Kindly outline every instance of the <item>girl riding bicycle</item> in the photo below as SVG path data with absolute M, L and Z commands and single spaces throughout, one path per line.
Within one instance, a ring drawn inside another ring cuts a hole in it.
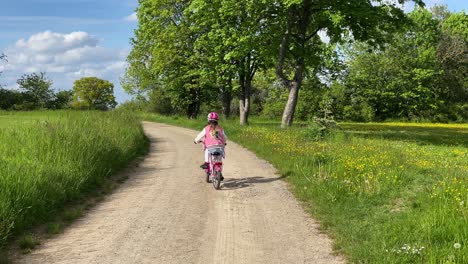
M 209 165 L 209 149 L 218 149 L 222 150 L 223 156 L 224 158 L 224 148 L 227 144 L 226 142 L 227 138 L 225 133 L 221 126 L 220 127 L 218 123 L 219 119 L 219 115 L 215 112 L 209 113 L 207 118 L 208 122 L 207 126 L 199 133 L 195 139 L 194 143 L 203 142 L 203 148 L 205 152 L 205 161 L 200 167 L 203 169 L 207 169 Z

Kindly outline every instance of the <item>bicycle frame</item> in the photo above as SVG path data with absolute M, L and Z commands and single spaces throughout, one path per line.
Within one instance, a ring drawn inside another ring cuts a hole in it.
M 210 154 L 209 159 L 209 166 L 208 171 L 211 175 L 211 172 L 215 171 L 216 172 L 221 172 L 222 170 L 222 164 L 223 166 L 222 160 L 222 156 L 220 155 L 216 156 L 212 154 Z
M 223 156 L 223 152 L 221 151 L 213 151 L 213 152 L 209 154 L 209 165 L 207 169 L 205 171 L 207 175 L 207 182 L 212 182 L 215 189 L 219 189 L 221 180 L 223 164 L 222 162 Z

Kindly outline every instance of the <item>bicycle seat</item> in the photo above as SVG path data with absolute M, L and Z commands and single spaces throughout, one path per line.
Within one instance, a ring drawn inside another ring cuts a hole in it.
M 219 152 L 218 152 L 213 152 L 212 155 L 215 156 L 219 156 L 223 154 Z

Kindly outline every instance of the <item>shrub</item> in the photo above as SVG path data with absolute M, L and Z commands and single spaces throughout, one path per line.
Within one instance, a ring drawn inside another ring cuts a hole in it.
M 335 120 L 331 119 L 322 118 L 318 118 L 314 117 L 308 124 L 305 130 L 305 134 L 307 138 L 316 141 L 314 140 L 319 140 L 323 139 L 328 136 L 335 134 L 335 133 L 339 127 Z

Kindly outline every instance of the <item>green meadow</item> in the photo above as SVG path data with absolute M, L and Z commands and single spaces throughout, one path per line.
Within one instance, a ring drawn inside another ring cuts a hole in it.
M 34 112 L 0 112 L 0 244 L 4 245 L 12 235 L 21 233 L 32 226 L 48 221 L 52 217 L 71 201 L 78 199 L 88 192 L 95 190 L 101 187 L 106 178 L 126 165 L 130 161 L 145 151 L 147 147 L 147 142 L 138 118 L 131 114 L 117 111 L 105 112 L 47 111 L 36 111 Z
M 468 124 L 356 123 L 342 123 L 335 132 L 318 140 L 313 135 L 314 130 L 305 123 L 286 130 L 280 128 L 277 122 L 254 119 L 250 126 L 242 127 L 232 120 L 221 122 L 230 138 L 273 164 L 290 185 L 292 191 L 311 215 L 320 221 L 322 229 L 334 239 L 336 252 L 342 254 L 352 263 L 468 263 L 467 237 L 468 232 Z M 199 129 L 205 124 L 205 120 L 190 120 L 179 117 L 167 117 L 151 114 L 136 115 L 120 111 L 102 112 L 87 112 L 65 111 L 37 112 L 0 112 L 0 240 L 4 245 L 12 236 L 40 223 L 45 223 L 68 203 L 101 186 L 106 178 L 145 151 L 147 144 L 139 120 L 143 119 Z
M 304 124 L 287 130 L 280 129 L 278 123 L 253 120 L 250 126 L 241 127 L 234 121 L 221 122 L 230 138 L 273 164 L 279 171 L 285 180 L 291 184 L 291 189 L 310 214 L 320 221 L 322 229 L 335 240 L 335 249 L 353 263 L 468 263 L 468 207 L 468 125 L 385 123 L 374 124 L 344 123 L 337 132 L 318 141 L 310 139 L 310 127 Z M 145 114 L 144 119 L 199 129 L 205 124 L 205 120 L 189 120 L 178 117 L 167 117 Z

